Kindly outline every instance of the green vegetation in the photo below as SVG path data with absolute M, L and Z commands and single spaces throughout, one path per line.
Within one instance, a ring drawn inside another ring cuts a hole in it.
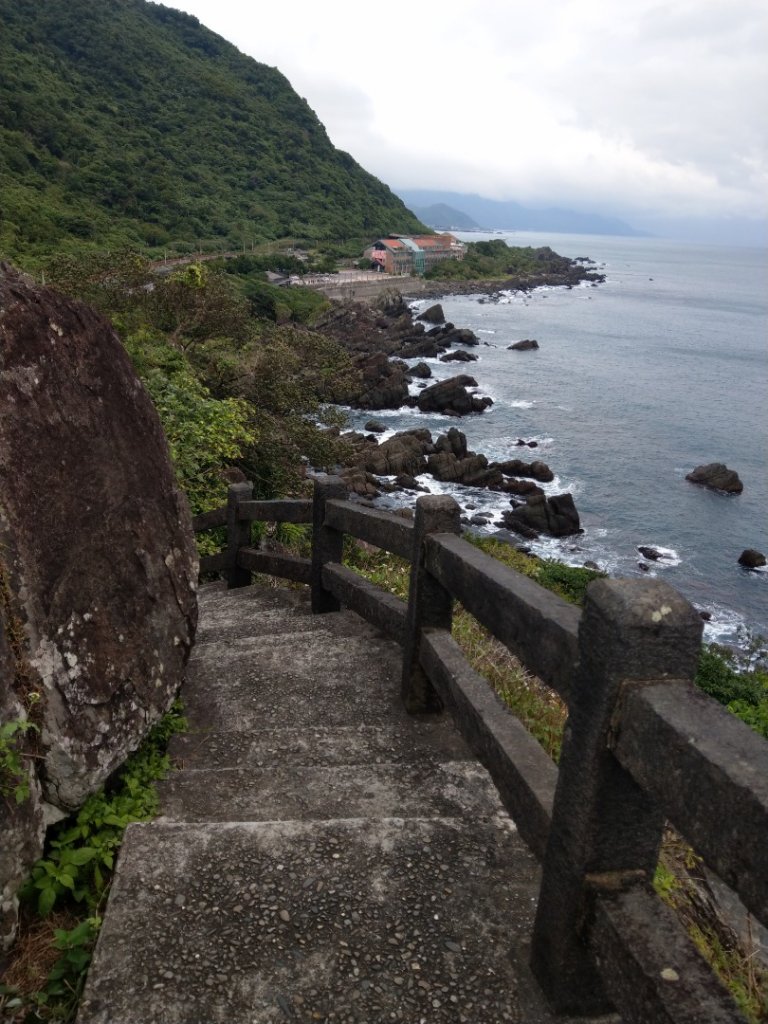
M 0 724 L 0 797 L 13 799 L 16 804 L 22 804 L 30 795 L 29 771 L 25 763 L 22 742 L 26 733 L 30 731 L 38 731 L 38 725 L 27 719 L 13 719 Z
M 0 253 L 29 265 L 52 251 L 126 246 L 183 252 L 229 250 L 284 236 L 328 241 L 423 229 L 419 222 L 386 186 L 332 146 L 320 121 L 278 70 L 252 60 L 187 14 L 143 0 L 69 0 L 0 0 L 0 208 Z
M 64 1024 L 73 1022 L 100 921 L 100 912 L 106 898 L 117 851 L 128 823 L 148 820 L 157 813 L 158 799 L 155 783 L 171 769 L 166 749 L 171 736 L 187 729 L 179 701 L 150 731 L 137 751 L 130 757 L 109 784 L 91 796 L 75 815 L 48 831 L 45 854 L 32 868 L 31 876 L 20 892 L 24 908 L 22 935 L 17 942 L 18 954 L 0 986 L 0 1008 L 10 1014 L 2 1018 L 32 1024 L 48 1021 Z M 51 965 L 41 977 L 39 964 L 47 962 Z M 24 956 L 25 948 L 39 949 Z M 57 923 L 65 922 L 72 927 L 58 927 Z
M 424 275 L 429 279 L 444 280 L 502 280 L 523 275 L 553 272 L 564 272 L 571 269 L 571 261 L 556 254 L 549 248 L 511 247 L 502 239 L 468 243 L 466 254 L 462 261 L 445 260 L 434 267 Z
M 719 702 L 762 736 L 768 740 L 768 673 L 763 655 L 758 657 L 756 664 L 740 668 L 735 653 L 725 648 L 713 645 L 703 648 L 696 680 L 699 687 Z
M 348 383 L 352 373 L 350 357 L 335 343 L 311 329 L 307 323 L 326 302 L 303 289 L 271 289 L 290 310 L 292 319 L 279 322 L 277 309 L 270 318 L 255 316 L 247 285 L 260 283 L 246 263 L 239 273 L 226 273 L 209 265 L 193 264 L 163 278 L 153 275 L 148 261 L 134 252 L 121 251 L 111 254 L 63 255 L 45 262 L 46 279 L 59 289 L 87 301 L 111 319 L 155 403 L 168 438 L 180 485 L 186 492 L 194 514 L 221 505 L 226 493 L 228 467 L 236 466 L 254 481 L 258 497 L 284 496 L 302 491 L 305 460 L 318 467 L 331 466 L 344 459 L 349 448 L 334 430 L 344 418 L 329 405 Z

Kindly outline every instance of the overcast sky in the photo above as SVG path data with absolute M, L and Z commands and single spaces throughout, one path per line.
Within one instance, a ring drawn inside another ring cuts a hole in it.
M 317 113 L 334 143 L 392 187 L 447 189 L 536 205 L 556 205 L 621 215 L 636 223 L 646 218 L 754 218 L 767 215 L 768 200 L 768 4 L 765 0 L 566 0 L 387 0 L 376 4 L 350 0 L 284 0 L 280 4 L 240 0 L 164 0 L 169 5 L 184 10 L 258 60 L 278 67 Z

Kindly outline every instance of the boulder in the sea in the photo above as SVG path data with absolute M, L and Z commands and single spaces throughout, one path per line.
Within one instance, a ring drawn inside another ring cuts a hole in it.
M 518 477 L 526 477 L 534 479 L 544 483 L 552 482 L 554 479 L 554 473 L 547 464 L 539 460 L 529 463 L 516 459 L 498 463 L 498 468 L 506 475 Z
M 738 564 L 747 569 L 754 569 L 762 567 L 766 565 L 766 556 L 755 549 L 745 549 L 739 557 Z
M 461 344 L 471 346 L 475 346 L 479 345 L 479 340 L 472 330 L 465 328 L 456 328 L 452 325 L 446 325 L 446 329 L 441 337 L 441 341 L 445 343 L 445 347 L 452 345 Z
M 440 303 L 436 303 L 424 310 L 416 319 L 434 324 L 443 324 L 445 321 L 444 311 Z
M 364 430 L 376 434 L 385 432 L 387 428 L 381 421 L 374 419 L 370 419 L 364 426 Z
M 743 491 L 743 484 L 737 473 L 721 463 L 712 463 L 696 467 L 693 471 L 686 475 L 686 480 L 721 492 L 738 494 Z
M 638 551 L 642 556 L 650 561 L 657 561 L 665 557 L 660 551 L 653 547 L 644 545 L 637 546 Z
M 531 539 L 542 533 L 557 537 L 568 536 L 581 532 L 579 516 L 571 494 L 567 493 L 548 498 L 544 495 L 531 495 L 524 504 L 505 512 L 503 518 L 505 526 Z
M 408 377 L 424 379 L 430 378 L 432 375 L 431 369 L 427 363 L 421 361 L 409 368 L 406 372 Z
M 462 362 L 477 361 L 478 356 L 463 349 L 457 349 L 439 357 L 441 362 L 453 362 L 451 361 Z
M 539 349 L 539 344 L 537 340 L 533 339 L 524 339 L 508 346 L 508 350 L 527 351 Z
M 417 405 L 420 411 L 459 415 L 463 415 L 474 412 L 481 412 L 493 404 L 491 398 L 474 396 L 466 389 L 477 387 L 477 383 L 472 377 L 465 375 L 458 375 L 430 386 L 422 391 L 418 396 Z

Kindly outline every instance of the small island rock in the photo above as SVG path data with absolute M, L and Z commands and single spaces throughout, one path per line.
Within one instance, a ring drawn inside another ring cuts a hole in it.
M 747 569 L 755 569 L 766 565 L 766 556 L 762 553 L 754 549 L 745 549 L 740 556 L 738 560 L 738 564 Z
M 728 469 L 723 463 L 712 463 L 696 467 L 691 473 L 686 475 L 686 480 L 709 488 L 727 493 L 740 494 L 743 490 L 743 484 L 735 471 Z
M 534 350 L 538 350 L 540 346 L 537 340 L 533 339 L 525 339 L 508 346 L 508 350 L 527 351 Z

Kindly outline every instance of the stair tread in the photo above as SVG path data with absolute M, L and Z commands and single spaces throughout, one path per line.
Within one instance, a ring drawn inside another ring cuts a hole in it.
M 549 1024 L 553 1022 L 519 953 L 532 924 L 537 867 L 507 819 L 473 825 L 445 817 L 426 821 L 393 819 L 200 825 L 161 823 L 130 825 L 78 1020 L 80 1024 L 275 1024 L 279 1021 L 383 1022 L 389 1020 L 451 1024 L 460 1022 Z

